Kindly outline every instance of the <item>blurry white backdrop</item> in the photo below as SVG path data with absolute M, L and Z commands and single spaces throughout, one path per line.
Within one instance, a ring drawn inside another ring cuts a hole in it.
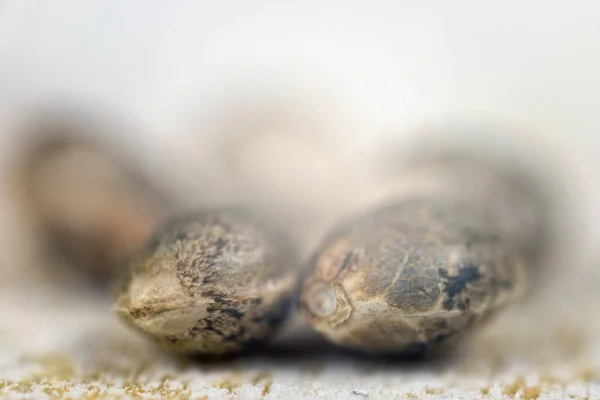
M 570 178 L 587 224 L 582 229 L 585 248 L 590 249 L 600 240 L 600 228 L 592 222 L 600 218 L 600 183 L 597 179 L 600 137 L 597 133 L 600 104 L 600 3 L 594 1 L 412 2 L 378 1 L 243 2 L 238 0 L 217 2 L 173 1 L 0 1 L 0 103 L 5 111 L 29 101 L 82 100 L 107 104 L 141 125 L 122 140 L 157 173 L 168 173 L 174 187 L 221 176 L 215 160 L 215 146 L 220 132 L 213 116 L 230 108 L 248 109 L 268 99 L 281 110 L 302 108 L 305 116 L 320 126 L 318 134 L 337 155 L 321 163 L 329 164 L 309 176 L 316 188 L 331 187 L 336 178 L 322 177 L 319 171 L 340 169 L 354 178 L 367 168 L 365 160 L 377 159 L 381 144 L 392 139 L 400 142 L 425 125 L 443 123 L 448 120 L 485 121 L 513 126 L 516 133 L 549 145 L 572 169 Z M 1 141 L 7 140 L 9 129 L 4 129 Z M 289 162 L 307 163 L 298 156 Z
M 579 230 L 583 255 L 593 254 L 600 238 L 600 183 L 597 178 L 600 150 L 600 135 L 596 135 L 600 105 L 600 3 L 592 0 L 572 2 L 556 1 L 451 2 L 341 1 L 221 1 L 63 1 L 1 0 L 0 5 L 0 104 L 3 118 L 0 139 L 0 160 L 4 163 L 14 135 L 9 121 L 13 111 L 58 100 L 110 106 L 136 126 L 117 137 L 152 173 L 168 179 L 166 185 L 186 197 L 186 206 L 221 200 L 239 194 L 224 183 L 239 185 L 246 191 L 271 192 L 308 210 L 322 209 L 323 215 L 348 209 L 361 202 L 377 185 L 371 184 L 374 166 L 391 141 L 401 145 L 424 127 L 452 121 L 482 121 L 512 127 L 505 133 L 539 145 L 539 153 L 553 149 L 552 158 L 567 169 L 568 185 L 584 223 Z M 231 168 L 224 160 L 223 137 L 248 121 L 254 113 L 297 115 L 302 123 L 283 126 L 300 134 L 277 141 L 273 135 L 255 141 Z M 2 247 L 12 248 L 13 235 L 3 230 Z M 297 187 L 284 186 L 287 176 L 293 177 Z

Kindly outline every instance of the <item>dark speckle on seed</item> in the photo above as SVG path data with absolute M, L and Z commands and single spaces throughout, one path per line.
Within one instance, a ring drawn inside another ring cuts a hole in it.
M 440 276 L 445 283 L 445 289 L 446 299 L 444 303 L 444 307 L 449 310 L 453 309 L 455 306 L 462 310 L 467 309 L 469 305 L 469 301 L 468 297 L 464 302 L 457 301 L 457 297 L 466 289 L 468 284 L 483 278 L 477 267 L 472 262 L 468 261 L 461 265 L 456 276 L 450 276 L 447 270 L 440 268 L 439 273 Z

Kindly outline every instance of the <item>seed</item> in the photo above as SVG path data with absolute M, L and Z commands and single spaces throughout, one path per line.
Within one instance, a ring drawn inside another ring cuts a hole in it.
M 542 243 L 539 214 L 525 214 L 524 209 L 538 211 L 533 197 L 524 196 L 522 186 L 515 185 L 508 174 L 479 163 L 466 162 L 454 159 L 442 164 L 432 162 L 426 169 L 418 172 L 418 186 L 390 204 L 356 218 L 347 220 L 331 232 L 318 248 L 309 266 L 300 295 L 300 311 L 311 326 L 335 344 L 362 352 L 413 355 L 454 343 L 505 305 L 520 299 L 531 287 L 539 259 Z M 422 185 L 427 178 L 431 185 Z
M 256 343 L 263 342 L 276 331 L 287 315 L 297 281 L 297 258 L 295 249 L 285 235 L 274 226 L 245 211 L 239 210 L 205 211 L 191 216 L 172 219 L 153 237 L 138 258 L 131 264 L 131 268 L 118 289 L 115 309 L 123 320 L 152 337 L 160 344 L 176 352 L 192 355 L 221 355 L 240 351 Z
M 43 265 L 64 266 L 65 277 L 76 271 L 95 279 L 111 281 L 131 256 L 141 248 L 166 211 L 167 201 L 135 168 L 109 148 L 101 145 L 88 134 L 101 128 L 80 116 L 57 114 L 49 117 L 44 116 L 33 122 L 24 133 L 26 137 L 17 168 L 16 185 L 22 200 L 20 205 L 35 227 L 43 252 Z M 54 265 L 47 260 L 56 260 Z

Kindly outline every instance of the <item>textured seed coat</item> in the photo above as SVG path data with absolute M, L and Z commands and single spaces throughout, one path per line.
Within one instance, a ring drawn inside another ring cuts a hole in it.
M 116 303 L 116 311 L 125 321 L 153 337 L 160 343 L 177 352 L 189 354 L 216 355 L 240 351 L 253 343 L 265 341 L 285 319 L 296 284 L 297 258 L 295 249 L 282 233 L 272 226 L 260 221 L 243 211 L 227 210 L 200 214 L 170 221 L 148 244 L 145 250 L 132 265 L 128 276 L 121 282 Z
M 432 164 L 429 175 L 437 186 L 435 190 L 411 191 L 391 204 L 343 223 L 332 231 L 318 248 L 308 266 L 300 295 L 300 310 L 309 324 L 335 344 L 363 352 L 413 354 L 453 343 L 504 306 L 518 299 L 530 288 L 541 247 L 539 219 L 523 217 L 532 205 L 522 191 L 503 175 L 486 169 L 481 165 L 454 160 L 448 165 Z

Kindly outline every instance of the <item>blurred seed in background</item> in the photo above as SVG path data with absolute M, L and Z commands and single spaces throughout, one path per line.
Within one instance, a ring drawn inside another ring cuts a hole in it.
M 77 107 L 71 109 L 51 107 L 29 116 L 21 128 L 14 166 L 9 170 L 12 175 L 13 193 L 27 223 L 31 224 L 33 236 L 40 258 L 40 264 L 48 275 L 61 278 L 70 277 L 87 278 L 99 283 L 109 283 L 133 254 L 143 245 L 155 226 L 168 213 L 169 201 L 152 180 L 145 176 L 118 146 L 117 141 L 110 143 L 111 138 L 118 139 L 124 128 L 114 123 L 114 117 Z

